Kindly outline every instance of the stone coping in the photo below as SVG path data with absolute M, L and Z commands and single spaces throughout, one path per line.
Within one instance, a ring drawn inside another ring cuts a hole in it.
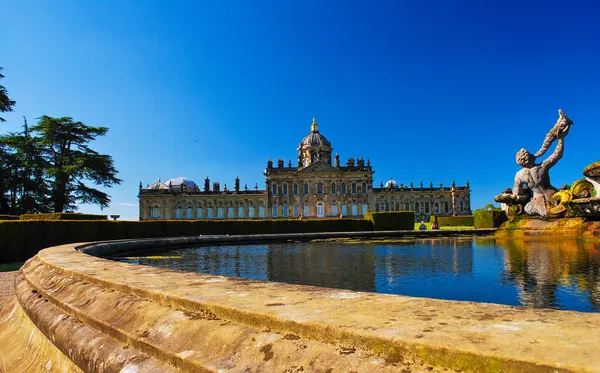
M 23 266 L 16 281 L 17 301 L 0 315 L 0 338 L 4 339 L 13 332 L 26 342 L 11 344 L 13 353 L 6 354 L 8 346 L 0 343 L 0 356 L 14 359 L 2 362 L 7 372 L 44 370 L 17 370 L 15 348 L 32 345 L 26 340 L 53 342 L 43 350 L 56 359 L 58 350 L 83 371 L 167 372 L 174 371 L 206 372 L 345 371 L 436 371 L 440 368 L 480 372 L 600 372 L 600 355 L 596 352 L 600 341 L 600 314 L 529 309 L 482 303 L 438 300 L 258 281 L 182 272 L 111 261 L 85 254 L 111 255 L 119 252 L 163 246 L 218 243 L 218 236 L 203 236 L 63 245 L 43 250 Z M 33 323 L 38 332 L 25 335 L 14 326 Z M 237 237 L 221 236 L 228 243 Z

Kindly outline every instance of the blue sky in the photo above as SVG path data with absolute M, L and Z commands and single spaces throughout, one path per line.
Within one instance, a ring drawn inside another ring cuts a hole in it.
M 600 158 L 597 142 L 600 125 L 600 5 L 590 1 L 322 1 L 220 1 L 216 2 L 114 1 L 4 1 L 0 18 L 0 66 L 4 66 L 3 84 L 17 104 L 13 113 L 4 113 L 7 123 L 0 124 L 0 132 L 20 129 L 23 114 L 32 122 L 41 115 L 70 116 L 89 125 L 110 127 L 109 135 L 95 142 L 95 149 L 112 155 L 125 183 L 109 190 L 113 203 L 104 213 L 121 214 L 124 218 L 137 219 L 137 185 L 184 175 L 201 184 L 205 176 L 232 187 L 236 175 L 245 184 L 264 186 L 263 171 L 269 158 L 295 159 L 298 142 L 308 133 L 313 115 L 343 161 L 350 156 L 370 158 L 375 171 L 375 186 L 391 177 L 402 183 L 472 183 L 472 208 L 481 207 L 512 183 L 516 170 L 515 154 L 522 146 L 535 152 L 554 123 L 560 107 L 575 123 L 567 138 L 564 158 L 552 169 L 551 178 L 555 187 L 578 180 L 584 167 Z M 95 206 L 82 206 L 82 212 L 100 212 Z

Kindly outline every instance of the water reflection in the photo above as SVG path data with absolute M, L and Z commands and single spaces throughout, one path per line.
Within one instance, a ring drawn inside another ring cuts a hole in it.
M 172 250 L 158 257 L 133 258 L 119 258 L 123 261 L 189 271 L 263 280 L 432 298 L 486 302 L 540 308 L 570 309 L 584 311 L 600 311 L 600 243 L 573 241 L 503 241 L 448 238 L 443 239 L 416 240 L 404 242 L 327 242 L 185 248 Z

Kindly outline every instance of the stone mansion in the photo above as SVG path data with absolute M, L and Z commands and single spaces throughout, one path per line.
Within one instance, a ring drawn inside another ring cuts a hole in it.
M 233 189 L 223 188 L 215 181 L 212 185 L 207 177 L 202 188 L 191 180 L 181 177 L 155 183 L 144 188 L 140 182 L 139 189 L 139 220 L 190 219 L 251 219 L 359 217 L 370 211 L 392 211 L 411 210 L 415 212 L 415 219 L 428 221 L 430 215 L 471 215 L 469 182 L 464 186 L 456 186 L 454 182 L 449 186 L 435 186 L 431 183 L 424 188 L 422 181 L 417 187 L 411 181 L 409 185 L 398 184 L 391 179 L 377 188 L 373 187 L 373 169 L 369 160 L 349 158 L 344 165 L 340 165 L 340 156 L 332 156 L 333 148 L 331 142 L 319 132 L 318 125 L 313 117 L 310 133 L 302 139 L 298 147 L 297 166 L 292 166 L 291 160 L 286 166 L 281 158 L 275 166 L 270 159 L 264 173 L 267 189 L 262 190 L 255 186 L 254 190 L 240 187 L 240 180 L 236 177 Z

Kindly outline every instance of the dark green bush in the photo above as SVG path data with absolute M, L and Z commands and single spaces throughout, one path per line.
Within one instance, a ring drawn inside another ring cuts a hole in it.
M 20 216 L 20 220 L 107 220 L 107 215 L 88 214 L 76 213 L 44 213 L 40 214 L 25 214 Z
M 3 220 L 20 220 L 20 217 L 17 215 L 0 215 L 0 221 Z
M 437 218 L 438 223 L 440 227 L 445 226 L 474 226 L 474 216 L 450 216 L 436 215 L 435 217 L 433 214 L 430 218 L 430 222 L 434 222 Z
M 496 228 L 509 219 L 506 214 L 503 210 L 488 210 L 480 209 L 474 211 L 474 222 L 475 228 Z
M 370 212 L 365 215 L 365 220 L 372 221 L 373 229 L 377 231 L 388 230 L 414 230 L 414 211 L 398 211 L 396 212 Z

